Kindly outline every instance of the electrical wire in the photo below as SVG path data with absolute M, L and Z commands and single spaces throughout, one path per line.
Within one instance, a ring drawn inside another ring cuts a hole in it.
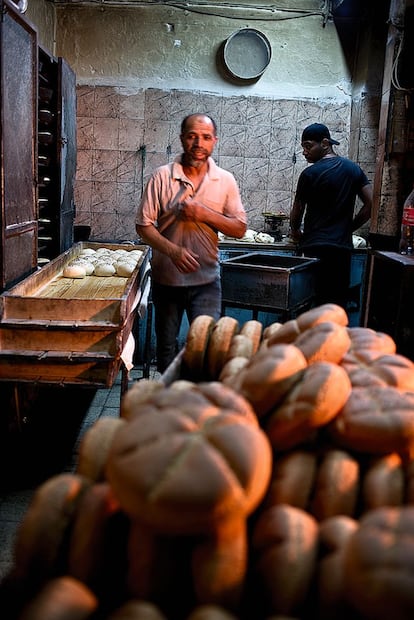
M 414 92 L 414 87 L 403 87 L 399 80 L 399 63 L 401 58 L 401 54 L 403 49 L 404 37 L 404 28 L 398 43 L 397 52 L 394 59 L 392 67 L 391 76 L 391 82 L 394 88 L 399 91 L 406 92 Z
M 322 16 L 324 26 L 330 14 L 330 0 L 324 0 L 323 7 L 319 10 L 308 10 L 293 8 L 279 7 L 276 5 L 269 6 L 224 2 L 220 4 L 220 11 L 209 2 L 198 1 L 190 2 L 177 2 L 177 0 L 59 0 L 48 0 L 57 5 L 79 6 L 98 5 L 102 7 L 106 6 L 118 8 L 121 7 L 154 6 L 161 6 L 170 7 L 192 13 L 203 15 L 240 20 L 281 21 L 292 19 L 298 19 L 315 16 Z M 223 15 L 223 11 L 237 11 L 244 10 L 253 13 L 261 13 L 261 16 L 248 15 Z M 288 16 L 281 16 L 281 14 L 288 14 Z

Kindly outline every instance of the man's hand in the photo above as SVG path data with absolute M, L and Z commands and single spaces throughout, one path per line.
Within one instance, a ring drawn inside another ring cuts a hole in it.
M 190 221 L 198 221 L 202 220 L 202 213 L 206 208 L 199 202 L 191 198 L 189 198 L 180 203 L 179 209 L 179 218 Z
M 169 255 L 176 268 L 182 273 L 188 273 L 196 271 L 200 268 L 200 264 L 198 260 L 198 255 L 191 251 L 183 247 L 177 246 L 174 252 Z

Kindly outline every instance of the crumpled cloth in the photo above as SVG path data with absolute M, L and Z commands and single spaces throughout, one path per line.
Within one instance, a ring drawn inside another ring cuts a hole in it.
M 365 238 L 362 237 L 357 235 L 353 235 L 352 237 L 353 245 L 354 248 L 365 248 L 367 247 L 367 243 Z
M 147 309 L 149 296 L 151 285 L 151 278 L 146 274 L 150 269 L 149 262 L 141 279 L 145 282 L 144 288 L 138 290 L 137 294 L 132 306 L 131 313 L 137 309 L 137 314 L 141 320 L 145 316 Z M 121 358 L 128 372 L 134 367 L 133 360 L 135 349 L 135 339 L 132 330 L 131 330 L 121 354 Z

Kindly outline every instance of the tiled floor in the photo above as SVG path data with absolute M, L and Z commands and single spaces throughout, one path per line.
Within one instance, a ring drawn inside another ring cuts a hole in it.
M 35 489 L 45 480 L 57 473 L 64 471 L 73 471 L 76 465 L 79 443 L 86 429 L 102 416 L 119 416 L 119 411 L 121 392 L 121 372 L 111 389 L 86 390 L 81 388 L 62 393 L 65 402 L 58 400 L 60 391 L 52 391 L 51 395 L 55 400 L 49 411 L 43 410 L 44 415 L 29 424 L 31 428 L 9 444 L 6 454 L 1 455 L 3 476 L 0 489 L 0 581 L 7 575 L 11 567 L 14 541 L 16 530 L 26 510 Z M 142 377 L 142 370 L 138 367 L 132 370 L 129 375 L 130 383 Z M 151 368 L 150 377 L 156 376 L 155 370 Z

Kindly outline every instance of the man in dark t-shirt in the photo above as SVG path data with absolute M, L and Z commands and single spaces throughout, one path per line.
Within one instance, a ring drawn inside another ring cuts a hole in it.
M 300 254 L 319 259 L 316 284 L 315 305 L 334 303 L 346 308 L 351 269 L 352 233 L 369 220 L 372 206 L 372 189 L 367 177 L 361 168 L 349 159 L 337 155 L 331 145 L 339 145 L 337 141 L 332 139 L 328 127 L 319 123 L 314 123 L 303 130 L 301 142 L 305 159 L 312 165 L 303 170 L 299 178 L 290 217 L 291 237 L 297 243 Z M 354 215 L 355 203 L 358 196 L 362 202 L 362 208 Z

